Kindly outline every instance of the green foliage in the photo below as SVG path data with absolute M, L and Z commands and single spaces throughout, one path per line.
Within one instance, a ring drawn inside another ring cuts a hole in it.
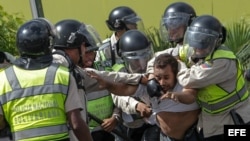
M 227 36 L 225 44 L 226 45 L 231 48 L 231 50 L 235 53 L 237 57 L 240 61 L 243 66 L 244 69 L 249 69 L 250 67 L 250 23 L 250 19 L 246 16 L 247 17 L 242 17 L 239 21 L 233 22 L 229 24 L 226 25 L 227 32 Z M 250 83 L 248 83 L 248 89 L 250 92 Z
M 145 30 L 145 32 L 150 41 L 152 42 L 153 46 L 155 52 L 164 50 L 172 46 L 171 45 L 169 42 L 167 42 L 163 41 L 160 35 L 159 29 L 158 29 L 154 27 L 149 27 L 149 28 Z
M 233 22 L 229 24 L 226 25 L 227 33 L 227 38 L 225 44 L 226 45 L 231 48 L 232 51 L 234 52 L 241 62 L 244 68 L 250 68 L 250 23 L 248 18 L 246 17 L 244 17 L 239 20 L 240 21 Z
M 0 41 L 0 49 L 1 51 L 5 51 L 10 53 L 14 55 L 17 55 L 18 53 L 16 47 L 16 33 L 19 26 L 24 22 L 24 16 L 18 13 L 10 14 L 4 11 L 3 7 L 0 5 Z

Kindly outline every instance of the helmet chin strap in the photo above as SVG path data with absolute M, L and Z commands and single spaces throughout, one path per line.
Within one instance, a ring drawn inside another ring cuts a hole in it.
M 78 64 L 79 65 L 81 66 L 79 67 L 83 67 L 84 65 L 82 60 L 83 56 L 81 48 L 81 45 L 78 49 L 79 54 L 80 58 Z

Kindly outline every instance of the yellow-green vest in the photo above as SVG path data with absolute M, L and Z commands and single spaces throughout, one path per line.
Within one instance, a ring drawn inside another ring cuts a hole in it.
M 87 94 L 87 101 L 88 99 L 87 106 L 87 111 L 93 115 L 94 115 L 100 119 L 102 120 L 110 117 L 113 113 L 114 106 L 113 103 L 112 98 L 110 94 L 111 93 L 106 90 L 101 90 L 103 91 L 99 91 L 90 93 Z M 96 127 L 100 126 L 101 125 L 94 120 L 92 119 L 91 118 L 88 124 L 91 131 L 92 130 Z
M 182 62 L 183 62 L 189 67 L 190 66 L 188 58 L 188 55 L 192 53 L 192 51 L 191 53 L 188 45 L 183 45 L 179 47 L 179 52 L 178 50 L 179 58 Z
M 88 103 L 87 101 L 87 111 L 102 120 L 110 117 L 113 113 L 114 106 L 113 101 L 111 95 L 108 91 L 105 90 L 103 91 L 94 92 L 87 94 Z M 124 65 L 122 64 L 116 64 L 111 67 L 105 67 L 106 69 L 104 70 L 109 71 L 117 71 L 117 72 L 124 68 Z M 89 125 L 90 130 L 92 130 L 96 127 L 100 126 L 100 124 L 93 120 L 90 120 Z M 100 67 L 104 66 L 99 64 L 102 62 L 98 61 L 100 62 L 95 62 L 94 65 L 95 69 L 99 70 L 103 70 Z M 104 55 L 102 56 L 102 60 L 106 61 L 106 59 Z
M 1 80 L 0 83 L 0 102 L 2 106 L 4 115 L 6 119 L 10 125 L 14 140 L 23 141 L 37 141 L 60 140 L 64 139 L 69 138 L 68 133 L 68 129 L 66 121 L 65 107 L 64 105 L 68 91 L 69 79 L 69 73 L 68 69 L 57 64 L 50 65 L 50 67 L 38 70 L 27 70 L 21 69 L 15 66 L 10 67 L 1 72 L 0 75 Z
M 198 101 L 201 106 L 202 110 L 206 112 L 211 114 L 215 114 L 226 110 L 232 107 L 238 103 L 248 98 L 249 94 L 249 93 L 246 87 L 244 78 L 242 74 L 242 70 L 241 65 L 232 51 L 228 50 L 228 48 L 224 46 L 222 46 L 216 50 L 213 55 L 214 56 L 210 56 L 206 57 L 206 61 L 212 63 L 213 60 L 220 59 L 224 59 L 222 58 L 236 60 L 237 62 L 237 80 L 235 86 L 237 87 L 231 92 L 229 92 L 225 90 L 218 85 L 217 84 L 211 85 L 201 89 L 199 89 L 198 96 Z

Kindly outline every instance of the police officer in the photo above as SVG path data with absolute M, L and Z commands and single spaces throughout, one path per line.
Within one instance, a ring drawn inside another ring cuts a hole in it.
M 91 25 L 89 26 L 77 20 L 73 19 L 65 19 L 60 21 L 55 24 L 56 30 L 58 32 L 59 36 L 55 39 L 55 43 L 54 48 L 57 49 L 53 52 L 54 62 L 62 64 L 70 68 L 76 79 L 78 86 L 78 90 L 81 97 L 82 102 L 85 108 L 82 112 L 83 117 L 85 121 L 88 121 L 86 102 L 86 93 L 89 93 L 100 90 L 99 85 L 96 80 L 92 79 L 87 75 L 86 70 L 81 68 L 84 64 L 84 59 L 85 53 L 89 51 L 93 51 L 98 48 L 98 44 L 101 42 L 98 35 Z M 121 81 L 135 84 L 139 82 L 142 76 L 138 74 L 136 75 L 126 76 L 123 74 L 112 73 L 106 72 L 96 72 L 109 79 L 117 82 Z M 121 93 L 119 88 L 117 92 Z M 95 69 L 90 71 L 96 71 Z M 112 89 L 107 90 L 113 90 Z
M 87 125 L 82 119 L 80 115 L 80 111 L 83 107 L 79 99 L 75 80 L 66 68 L 57 64 L 52 63 L 52 51 L 55 34 L 54 30 L 49 21 L 43 18 L 36 18 L 25 23 L 18 29 L 16 38 L 17 46 L 20 56 L 14 63 L 14 66 L 9 67 L 0 73 L 1 80 L 0 85 L 0 101 L 1 105 L 0 112 L 0 120 L 4 116 L 11 129 L 14 140 L 60 140 L 64 141 L 69 140 L 68 125 L 72 129 L 78 140 L 85 140 L 92 141 Z
M 160 27 L 160 34 L 163 41 L 169 42 L 176 46 L 172 48 L 169 48 L 165 50 L 161 51 L 155 53 L 155 56 L 158 56 L 159 54 L 168 53 L 185 62 L 186 62 L 186 57 L 185 53 L 186 53 L 185 49 L 183 46 L 183 40 L 186 29 L 195 18 L 196 17 L 196 13 L 193 7 L 187 3 L 183 2 L 175 2 L 166 7 L 166 8 L 162 17 Z M 153 59 L 149 61 L 148 65 L 147 72 L 148 73 L 152 74 L 153 70 L 153 66 L 154 58 Z
M 96 61 L 100 61 L 101 64 L 104 69 L 112 71 L 113 70 L 119 68 L 119 67 L 113 65 L 117 64 L 121 64 L 122 62 L 121 58 L 117 55 L 117 49 L 116 44 L 120 37 L 127 31 L 131 29 L 135 29 L 144 30 L 144 27 L 142 19 L 140 18 L 134 10 L 129 7 L 125 6 L 120 6 L 115 8 L 109 13 L 108 21 L 106 19 L 106 23 L 108 27 L 113 33 L 111 37 L 103 41 L 104 44 L 100 48 L 97 54 Z
M 184 39 L 184 45 L 189 46 L 192 53 L 190 60 L 194 64 L 189 68 L 181 69 L 178 75 L 178 79 L 181 85 L 182 85 L 186 88 L 192 88 L 199 89 L 198 93 L 196 97 L 202 109 L 202 111 L 199 118 L 198 127 L 202 128 L 201 133 L 205 141 L 223 141 L 224 125 L 243 124 L 247 124 L 250 120 L 249 101 L 249 95 L 243 75 L 242 66 L 232 51 L 221 43 L 225 40 L 222 32 L 223 28 L 219 20 L 211 15 L 203 15 L 196 18 L 187 29 Z
M 90 127 L 92 137 L 94 141 L 106 141 L 106 140 L 110 141 L 114 141 L 115 139 L 114 134 L 110 133 L 116 126 L 118 122 L 116 117 L 119 116 L 119 110 L 114 106 L 110 92 L 106 90 L 101 90 L 103 91 L 99 91 L 88 93 L 86 94 L 87 100 L 87 108 L 90 121 L 89 122 L 89 129 Z M 95 60 L 96 54 L 95 48 L 93 47 L 89 47 L 82 59 L 83 59 L 83 67 L 81 68 L 93 68 L 99 70 L 101 69 L 96 64 Z M 96 122 L 96 118 L 100 120 Z M 90 26 L 92 25 L 88 25 L 86 26 Z
M 141 97 L 122 97 L 115 95 L 113 95 L 114 102 L 118 107 L 122 109 L 122 117 L 123 123 L 126 127 L 127 135 L 133 140 L 137 141 L 142 140 L 146 141 L 153 140 L 157 141 L 159 136 L 159 129 L 156 125 L 152 126 L 147 123 L 141 118 L 148 117 L 152 114 L 152 110 L 150 106 L 150 102 L 140 98 Z M 143 32 L 135 29 L 131 29 L 123 34 L 119 40 L 117 44 L 118 54 L 122 59 L 124 61 L 124 65 L 128 73 L 140 73 L 144 74 L 146 70 L 147 62 L 152 58 L 153 54 L 153 48 L 151 43 Z

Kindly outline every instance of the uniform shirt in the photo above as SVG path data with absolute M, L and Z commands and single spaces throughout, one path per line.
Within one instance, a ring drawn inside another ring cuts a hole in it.
M 85 93 L 83 89 L 78 89 L 77 92 L 79 98 L 80 96 L 80 102 L 83 107 L 84 107 L 82 111 L 81 112 L 82 118 L 83 116 L 84 121 L 87 121 L 87 114 L 86 110 L 87 112 L 86 108 L 87 110 L 86 105 L 86 98 Z M 67 60 L 64 56 L 57 54 L 53 54 L 53 62 L 56 63 L 60 64 L 66 67 L 69 67 L 69 64 Z
M 78 68 L 78 69 L 83 77 L 84 78 L 83 83 L 83 85 L 85 88 L 86 93 L 94 92 L 100 90 L 99 85 L 96 79 L 91 78 L 89 75 L 87 75 L 86 71 L 93 71 L 99 75 L 101 77 L 110 81 L 111 80 L 114 82 L 121 82 L 133 85 L 135 85 L 139 84 L 142 76 L 143 75 L 138 73 L 132 74 L 128 74 L 124 72 L 117 72 L 99 71 L 92 68 L 87 68 L 83 69 L 79 67 Z M 69 66 L 69 64 L 64 56 L 57 54 L 53 54 L 53 62 L 61 64 L 67 67 Z
M 103 41 L 103 43 L 108 42 L 110 42 L 111 47 L 113 48 L 115 53 L 115 57 L 116 59 L 120 59 L 120 58 L 117 53 L 117 48 L 116 46 L 117 40 L 114 32 L 109 39 L 108 37 L 107 39 Z M 110 46 L 107 46 L 103 51 L 103 52 L 105 55 L 107 60 L 110 60 L 111 58 L 111 51 Z M 95 60 L 98 61 L 102 61 L 101 57 L 100 56 L 100 52 L 98 51 L 96 55 L 96 56 Z
M 235 89 L 236 78 L 237 72 L 236 64 L 235 60 L 225 59 L 217 59 L 213 61 L 213 64 L 205 64 L 207 63 L 193 65 L 190 69 L 181 69 L 178 74 L 178 80 L 182 86 L 189 88 L 202 88 L 212 84 L 218 84 L 219 86 L 227 91 L 231 91 Z M 205 138 L 206 137 L 208 137 L 216 135 L 223 134 L 224 130 L 224 125 L 230 124 L 234 124 L 229 112 L 231 109 L 227 110 L 217 114 L 212 115 L 202 111 L 199 117 L 198 128 L 203 128 Z M 245 122 L 249 122 L 250 118 L 250 110 L 249 97 L 248 99 L 240 103 L 239 103 L 234 107 L 233 107 L 236 111 L 242 118 Z
M 67 96 L 67 99 L 65 105 L 65 111 L 68 112 L 72 110 L 80 108 L 82 111 L 85 108 L 82 104 L 80 98 L 80 96 L 76 94 L 78 93 L 77 89 L 75 89 L 76 84 L 75 80 L 71 74 L 70 78 L 69 93 Z
M 140 84 L 136 92 L 134 93 L 133 97 L 138 97 L 147 105 L 151 106 L 153 111 L 153 113 L 151 117 L 147 119 L 144 120 L 147 120 L 150 124 L 154 124 L 156 122 L 155 115 L 160 112 L 164 111 L 169 112 L 182 112 L 194 110 L 199 108 L 198 104 L 195 102 L 191 104 L 183 104 L 169 99 L 165 99 L 161 101 L 159 101 L 157 97 L 150 98 L 147 92 L 147 86 Z M 132 100 L 134 99 L 125 97 L 123 98 L 128 99 L 126 103 L 124 99 L 119 99 L 121 100 L 117 102 L 119 108 L 120 107 L 127 107 L 124 109 L 129 109 L 125 111 L 129 114 L 134 114 L 137 112 L 130 109 L 132 108 L 128 108 L 131 103 L 137 104 L 135 103 L 137 102 Z M 173 91 L 182 91 L 183 87 L 178 83 L 177 83 L 174 88 Z
M 171 100 L 172 99 L 166 99 L 159 101 L 158 98 L 154 97 L 151 98 L 147 92 L 147 86 L 145 85 L 139 85 L 138 89 L 137 90 L 133 96 L 141 97 L 144 101 L 148 101 L 151 102 L 146 104 L 150 104 L 152 107 L 153 113 L 157 114 L 158 113 L 163 111 L 170 112 L 182 112 L 194 110 L 199 109 L 198 103 L 194 102 L 191 104 L 185 104 Z M 178 83 L 177 83 L 172 91 L 174 92 L 178 92 L 182 91 L 183 87 Z

